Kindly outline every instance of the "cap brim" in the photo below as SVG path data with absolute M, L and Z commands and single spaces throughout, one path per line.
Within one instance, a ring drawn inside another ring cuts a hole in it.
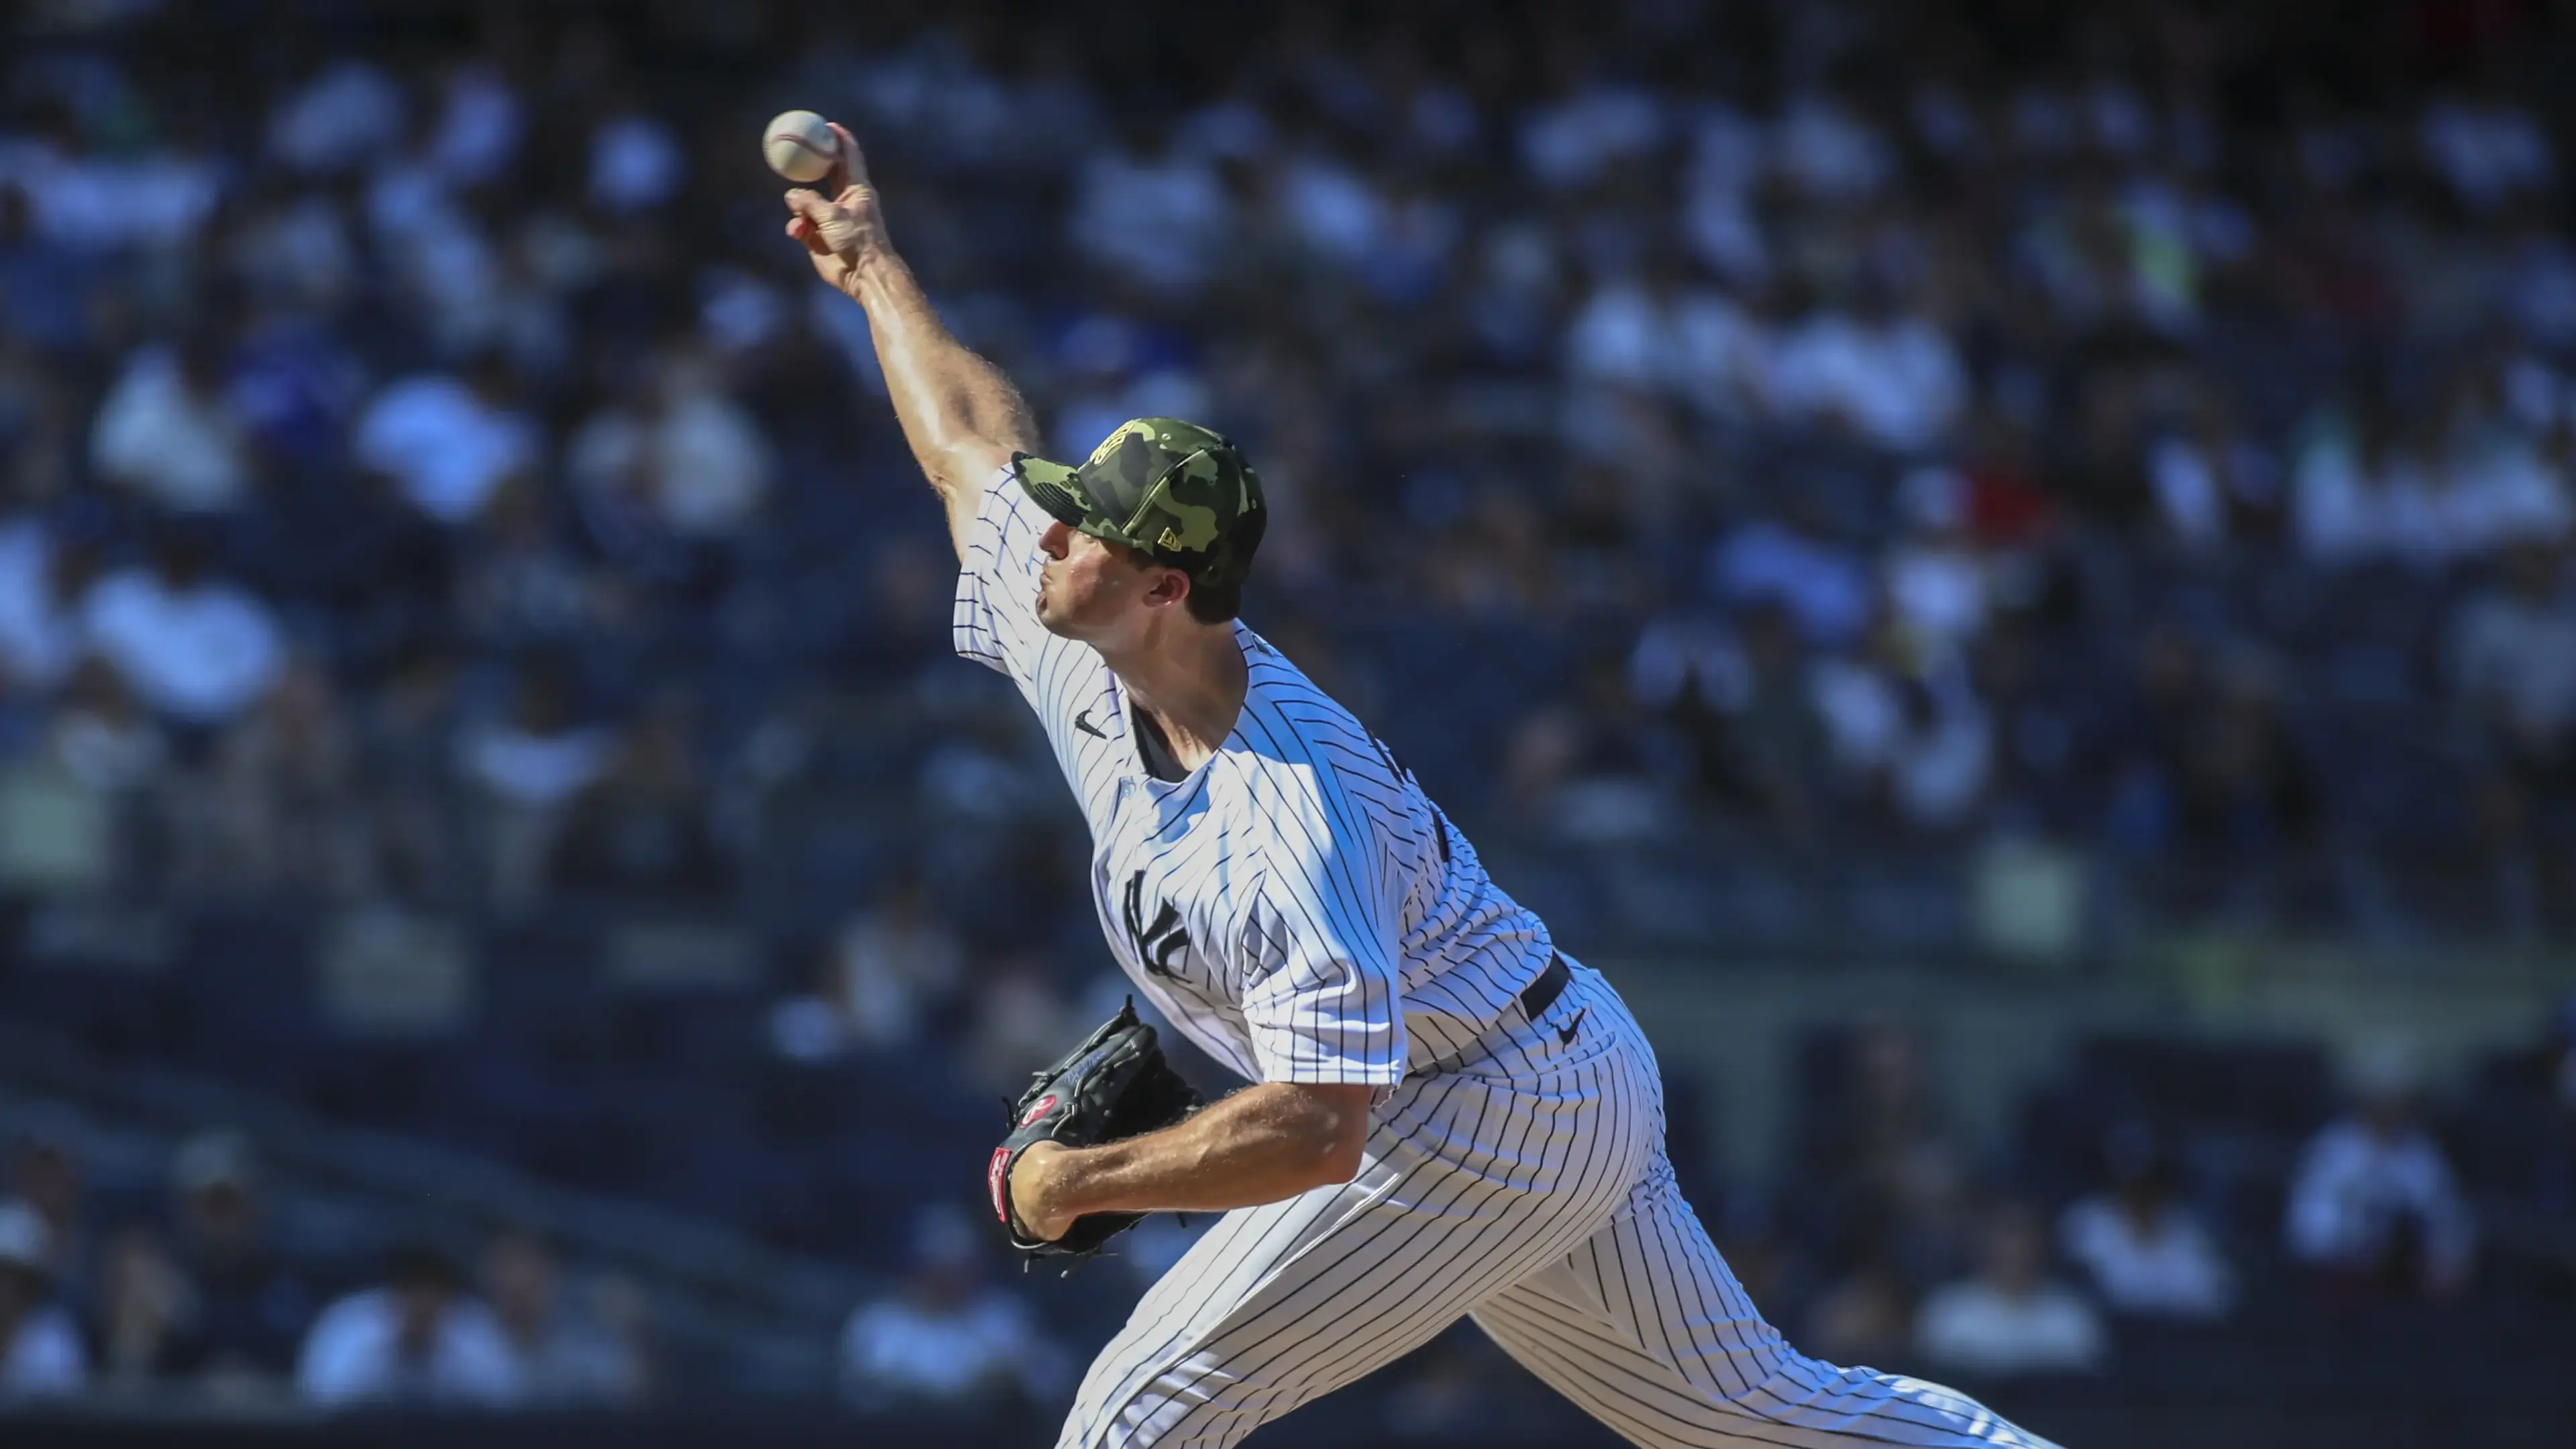
M 1084 498 L 1073 485 L 1077 472 L 1075 467 L 1025 454 L 1014 454 L 1012 460 L 1014 476 L 1028 496 L 1052 517 L 1072 527 L 1082 528 L 1090 517 L 1090 510 Z

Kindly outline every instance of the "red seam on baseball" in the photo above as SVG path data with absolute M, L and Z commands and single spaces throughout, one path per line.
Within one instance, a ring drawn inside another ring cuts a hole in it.
M 798 146 L 818 156 L 830 158 L 834 153 L 825 151 L 800 135 L 793 133 L 776 133 L 770 138 L 773 142 L 786 141 Z

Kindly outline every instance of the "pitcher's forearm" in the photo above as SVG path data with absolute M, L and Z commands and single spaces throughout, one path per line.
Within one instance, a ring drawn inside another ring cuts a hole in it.
M 1221 1211 L 1278 1201 L 1321 1185 L 1348 1181 L 1357 1170 L 1366 1133 L 1369 1089 L 1313 1089 L 1266 1083 L 1228 1097 L 1182 1124 L 1123 1141 L 1062 1151 L 1043 1160 L 1048 1206 L 1073 1215 L 1104 1211 Z
M 934 487 L 946 495 L 982 483 L 982 471 L 998 465 L 1013 451 L 1035 451 L 1039 434 L 1024 400 L 1000 370 L 958 341 L 942 322 L 907 265 L 889 248 L 869 255 L 852 273 L 849 291 L 867 312 L 874 347 L 905 437 Z

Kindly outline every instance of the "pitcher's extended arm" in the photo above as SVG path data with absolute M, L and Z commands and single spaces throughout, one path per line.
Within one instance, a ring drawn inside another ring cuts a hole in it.
M 999 370 L 959 342 L 940 320 L 916 279 L 889 240 L 877 194 L 868 180 L 863 156 L 848 130 L 834 124 L 841 159 L 823 183 L 830 195 L 803 187 L 787 192 L 788 235 L 804 244 L 818 276 L 862 306 L 902 430 L 928 480 L 945 501 L 953 543 L 961 553 L 987 483 L 1013 452 L 1036 451 L 1038 431 L 1022 397 Z

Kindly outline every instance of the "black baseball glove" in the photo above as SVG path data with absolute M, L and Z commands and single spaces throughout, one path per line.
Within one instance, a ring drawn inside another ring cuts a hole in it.
M 1142 1221 L 1143 1213 L 1095 1213 L 1082 1216 L 1056 1241 L 1035 1240 L 1024 1232 L 1010 1202 L 1010 1173 L 1022 1152 L 1043 1139 L 1075 1148 L 1124 1139 L 1183 1121 L 1203 1104 L 1199 1093 L 1170 1066 L 1158 1044 L 1155 1029 L 1138 1018 L 1131 998 L 1118 1014 L 1057 1063 L 1038 1073 L 1010 1111 L 1013 1127 L 989 1160 L 988 1179 L 994 1206 L 1014 1247 L 1030 1257 L 1087 1257 L 1098 1253 L 1110 1238 Z

